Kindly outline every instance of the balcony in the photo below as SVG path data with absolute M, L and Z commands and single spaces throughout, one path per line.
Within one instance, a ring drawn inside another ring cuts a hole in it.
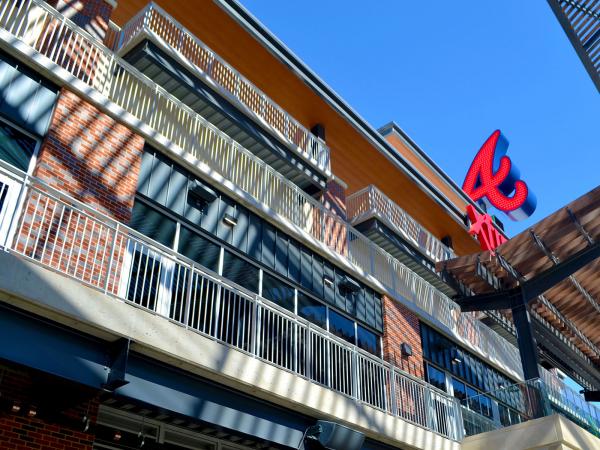
M 181 255 L 52 188 L 34 177 L 25 176 L 0 161 L 0 248 L 19 257 L 76 280 L 106 295 L 106 301 L 121 300 L 134 307 L 143 309 L 174 323 L 345 396 L 360 404 L 364 404 L 456 441 L 462 438 L 460 409 L 455 399 L 378 358 L 338 338 L 315 325 L 236 285 Z
M 330 151 L 323 140 L 314 135 L 252 83 L 161 8 L 154 3 L 150 3 L 126 24 L 114 40 L 114 50 L 123 55 L 143 39 L 148 38 L 169 51 L 174 52 L 183 63 L 202 79 L 206 80 L 208 85 L 246 114 L 268 130 L 296 154 L 326 176 L 331 176 Z
M 567 418 L 596 436 L 600 438 L 600 409 L 585 401 L 581 395 L 569 387 L 561 380 L 547 370 L 542 369 L 542 377 L 506 387 L 498 391 L 487 393 L 485 397 L 493 396 L 509 404 L 511 408 L 503 408 L 501 413 L 499 408 L 495 408 L 499 411 L 496 418 L 489 418 L 477 412 L 474 407 L 480 403 L 479 399 L 482 395 L 464 399 L 461 403 L 462 416 L 464 421 L 465 435 L 469 436 L 486 432 L 534 419 L 548 416 L 554 414 L 559 414 Z
M 261 160 L 149 79 L 42 0 L 24 0 L 18 3 L 10 0 L 0 0 L 0 43 L 11 52 L 37 66 L 39 70 L 51 72 L 52 77 L 108 111 L 171 154 L 195 166 L 199 175 L 223 187 L 231 195 L 244 201 L 291 233 L 323 251 L 327 251 L 348 269 L 363 276 L 387 291 L 447 330 L 458 340 L 517 377 L 521 376 L 519 353 L 516 348 L 469 314 L 461 314 L 458 305 L 391 255 L 323 206 Z
M 435 271 L 435 263 L 456 257 L 453 250 L 445 245 L 382 192 L 374 186 L 371 185 L 347 197 L 348 217 L 352 224 L 374 242 L 447 295 L 457 294 L 447 284 L 443 282 Z

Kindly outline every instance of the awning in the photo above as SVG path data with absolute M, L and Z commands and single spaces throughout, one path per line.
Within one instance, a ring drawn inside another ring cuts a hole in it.
M 494 253 L 488 251 L 460 257 L 438 263 L 437 270 L 445 270 L 466 288 L 463 297 L 457 301 L 463 310 L 498 310 L 510 308 L 507 304 L 517 305 L 525 296 L 531 311 L 536 313 L 567 338 L 596 365 L 600 364 L 600 185 L 498 247 Z M 505 311 L 506 315 L 510 317 L 510 311 Z

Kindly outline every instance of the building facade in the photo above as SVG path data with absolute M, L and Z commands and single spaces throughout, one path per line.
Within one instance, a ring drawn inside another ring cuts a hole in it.
M 472 201 L 394 122 L 376 131 L 234 0 L 164 2 L 164 7 L 135 0 L 94 0 L 84 1 L 0 0 L 0 321 L 0 448 L 299 449 L 304 445 L 307 429 L 320 420 L 335 422 L 365 435 L 364 449 L 412 448 L 459 449 L 467 437 L 533 420 L 528 394 L 543 384 L 549 413 L 558 412 L 597 436 L 600 413 L 562 383 L 554 370 L 543 370 L 543 380 L 525 380 L 509 319 L 500 314 L 464 314 L 452 299 L 461 289 L 435 264 L 479 249 L 469 233 L 464 210 Z M 591 388 L 599 386 L 598 367 L 577 348 L 549 345 L 541 359 L 547 369 L 560 368 Z

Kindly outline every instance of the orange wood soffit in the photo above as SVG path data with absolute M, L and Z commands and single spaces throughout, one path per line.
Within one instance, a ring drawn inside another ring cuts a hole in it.
M 476 252 L 479 246 L 468 233 L 464 226 L 450 217 L 445 209 L 433 199 L 405 173 L 400 170 L 363 135 L 359 132 L 341 115 L 213 1 L 203 0 L 191 0 L 184 2 L 158 0 L 157 3 L 207 45 L 245 76 L 296 119 L 309 128 L 320 122 L 325 128 L 327 143 L 331 150 L 332 172 L 348 184 L 347 194 L 352 193 L 370 184 L 375 185 L 438 238 L 448 235 L 452 237 L 455 249 L 460 255 Z M 111 20 L 121 26 L 148 3 L 141 0 L 120 0 Z M 426 177 L 435 182 L 432 174 L 423 172 Z M 457 201 L 440 189 L 452 202 Z

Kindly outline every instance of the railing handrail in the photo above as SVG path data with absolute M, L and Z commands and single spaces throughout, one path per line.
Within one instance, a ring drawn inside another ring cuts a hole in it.
M 330 150 L 324 140 L 314 134 L 274 101 L 259 88 L 201 40 L 167 12 L 159 5 L 151 1 L 121 28 L 120 36 L 115 49 L 117 51 L 128 43 L 124 38 L 129 32 L 131 27 L 135 27 L 141 20 L 141 27 L 147 32 L 156 34 L 154 30 L 150 28 L 142 18 L 153 11 L 157 12 L 170 22 L 191 40 L 201 47 L 228 70 L 230 71 L 244 83 L 252 88 L 252 89 L 258 96 L 262 96 L 275 109 L 281 113 L 298 128 L 302 130 L 316 142 L 318 142 L 324 158 L 323 163 L 318 162 L 320 158 L 311 156 L 306 149 L 302 149 L 301 154 L 319 168 L 327 173 L 331 173 L 330 154 Z M 191 61 L 187 61 L 192 65 L 207 75 L 220 86 L 220 84 L 211 75 L 206 73 Z M 135 31 L 128 36 L 129 42 L 139 31 Z M 288 144 L 293 144 L 291 139 L 287 136 L 284 136 Z M 181 55 L 186 61 L 185 55 Z M 276 129 L 269 124 L 271 128 Z
M 142 83 L 158 94 L 153 98 L 163 98 L 169 102 L 169 106 L 178 108 L 178 121 L 189 120 L 183 116 L 182 111 L 188 113 L 193 124 L 199 123 L 213 133 L 209 139 L 219 138 L 232 147 L 227 164 L 237 163 L 235 159 L 242 155 L 263 171 L 252 174 L 252 178 L 237 180 L 243 161 L 230 174 L 235 185 L 261 203 L 272 209 L 279 217 L 302 229 L 318 220 L 318 224 L 306 232 L 350 263 L 360 273 L 369 274 L 393 295 L 413 302 L 422 310 L 441 323 L 457 336 L 479 349 L 506 368 L 520 368 L 520 362 L 516 348 L 492 330 L 468 315 L 461 315 L 457 305 L 426 281 L 315 200 L 226 135 L 205 124 L 205 120 L 155 84 L 141 73 L 113 54 L 100 42 L 41 0 L 27 0 L 17 7 L 23 9 L 36 5 L 59 22 L 55 26 L 65 26 L 73 36 L 82 36 L 89 41 L 88 55 L 95 48 L 106 56 L 110 62 L 106 71 L 97 74 L 102 80 L 102 87 L 98 88 L 88 74 L 81 75 L 81 68 L 77 67 L 75 76 L 81 76 L 80 80 L 92 89 L 100 89 L 101 94 L 127 111 L 166 140 L 170 140 L 184 152 L 205 163 L 218 173 L 230 166 L 222 165 L 223 161 L 212 161 L 210 143 L 195 141 L 196 146 L 191 148 L 187 139 L 197 139 L 196 135 L 188 136 L 178 130 L 174 135 L 169 128 L 162 129 L 163 117 L 156 117 L 155 110 L 149 110 L 150 117 L 143 116 L 129 104 L 122 106 L 124 100 L 109 91 L 120 86 L 110 85 L 107 92 L 106 83 L 126 83 L 125 74 Z M 22 29 L 35 30 L 34 25 L 42 23 L 39 18 L 26 16 L 11 23 L 18 26 L 14 33 L 9 22 L 7 30 L 19 39 L 25 39 Z M 344 238 L 347 246 L 340 250 L 337 241 L 330 243 L 324 233 L 326 228 L 332 230 L 337 227 L 345 231 Z M 119 68 L 126 72 L 118 78 L 112 72 Z M 23 27 L 22 20 L 36 20 L 27 27 Z M 27 44 L 39 53 L 38 43 Z M 40 39 L 42 31 L 36 31 L 35 43 Z M 311 207 L 308 218 L 303 206 Z M 476 339 L 465 340 L 469 333 Z M 256 173 L 263 179 L 256 179 Z M 272 205 L 271 196 L 276 204 Z M 266 179 L 267 174 L 273 179 Z M 227 148 L 218 150 L 226 152 Z
M 552 413 L 552 405 L 569 414 L 574 419 L 600 429 L 600 409 L 591 403 L 587 402 L 581 395 L 548 370 L 540 366 L 540 377 L 502 387 L 496 390 L 478 394 L 473 396 L 468 396 L 461 402 L 461 406 L 479 398 L 491 396 L 497 399 L 501 393 L 511 394 L 518 393 L 522 395 L 522 403 L 517 406 L 508 401 L 504 403 L 517 410 L 520 415 L 527 420 L 535 419 L 537 414 L 547 415 Z M 531 393 L 529 388 L 535 389 L 536 393 L 541 397 L 532 402 L 529 397 Z M 535 406 L 535 410 L 527 410 L 530 406 Z
M 363 359 L 371 362 L 392 376 L 398 376 L 418 385 L 435 395 L 442 396 L 448 404 L 459 405 L 453 397 L 387 362 L 345 341 L 314 324 L 288 311 L 282 310 L 279 306 L 264 298 L 241 287 L 177 252 L 149 238 L 92 207 L 53 187 L 36 177 L 19 173 L 13 178 L 21 180 L 21 191 L 18 196 L 23 199 L 22 205 L 17 205 L 17 209 L 28 210 L 31 206 L 28 200 L 35 193 L 37 197 L 36 212 L 42 198 L 48 205 L 48 198 L 54 201 L 53 211 L 57 209 L 57 205 L 77 212 L 78 215 L 91 219 L 94 224 L 112 231 L 116 235 L 124 236 L 127 240 L 127 246 L 138 248 L 146 248 L 169 260 L 174 261 L 184 269 L 198 274 L 239 295 L 258 307 L 266 308 L 281 316 L 286 317 L 311 333 L 319 335 L 323 339 Z M 51 265 L 41 256 L 39 260 L 26 254 L 26 249 L 18 250 L 22 243 L 17 233 L 11 243 L 7 243 L 6 249 L 44 266 Z M 22 228 L 25 220 L 31 220 L 30 227 L 38 220 L 45 221 L 45 214 L 41 217 L 34 213 L 32 218 L 26 219 L 24 215 L 20 217 L 12 216 L 10 229 Z M 128 300 L 99 286 L 75 277 L 78 281 L 104 292 L 108 295 Z M 384 411 L 394 415 L 392 407 L 387 403 L 390 401 L 385 380 L 382 379 L 386 406 Z M 14 168 L 0 159 L 0 173 L 7 174 Z M 380 405 L 365 402 L 371 406 L 381 409 Z M 358 402 L 363 402 L 360 397 L 351 396 Z M 360 378 L 358 370 L 353 376 Z M 66 272 L 61 272 L 67 276 L 73 276 Z M 450 438 L 457 438 L 453 433 Z M 78 245 L 85 246 L 83 241 Z M 415 425 L 424 426 L 416 422 Z M 105 275 L 109 278 L 110 272 Z M 334 387 L 329 388 L 338 391 Z
M 385 211 L 380 211 L 378 204 L 371 196 L 377 195 L 391 208 L 392 208 L 402 217 L 418 228 L 419 232 L 424 233 L 427 237 L 427 241 L 422 249 L 426 254 L 431 253 L 436 262 L 447 256 L 454 257 L 455 253 L 453 249 L 449 248 L 401 207 L 391 199 L 382 191 L 373 185 L 369 185 L 352 194 L 347 197 L 348 209 L 348 219 L 352 222 L 371 212 L 377 214 L 391 225 L 399 230 L 407 239 L 412 240 L 409 230 L 403 229 L 402 225 L 398 223 Z M 432 247 L 431 242 L 439 248 L 443 249 L 443 255 L 437 254 Z M 369 206 L 363 211 L 361 207 L 365 201 Z M 415 243 L 420 246 L 418 242 Z

